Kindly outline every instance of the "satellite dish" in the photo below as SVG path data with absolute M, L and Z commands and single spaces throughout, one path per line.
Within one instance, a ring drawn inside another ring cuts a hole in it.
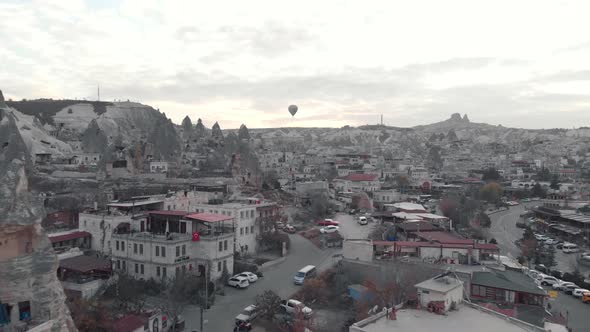
M 290 105 L 288 108 L 289 113 L 293 116 L 297 113 L 298 109 L 299 108 L 295 105 Z

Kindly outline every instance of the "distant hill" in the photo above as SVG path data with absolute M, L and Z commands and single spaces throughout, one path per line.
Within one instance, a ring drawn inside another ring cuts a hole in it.
M 105 107 L 113 104 L 109 102 L 93 101 L 86 101 L 63 99 L 65 100 L 41 99 L 35 99 L 37 100 L 6 101 L 7 105 L 16 109 L 21 113 L 37 117 L 41 122 L 43 124 L 48 124 L 55 125 L 54 120 L 54 116 L 63 109 L 69 106 L 77 104 L 88 104 L 92 106 L 95 113 L 99 115 L 107 111 Z

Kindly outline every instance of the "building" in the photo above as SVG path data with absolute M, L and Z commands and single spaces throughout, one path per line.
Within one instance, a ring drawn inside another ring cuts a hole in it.
M 381 184 L 379 180 L 377 174 L 361 174 L 353 173 L 345 177 L 339 184 L 338 190 L 343 191 L 356 191 L 373 192 L 377 191 L 381 189 Z
M 79 214 L 79 226 L 78 230 L 87 232 L 91 234 L 90 249 L 108 254 L 110 253 L 113 247 L 111 237 L 116 228 L 123 227 L 131 231 L 143 232 L 146 228 L 146 216 L 148 211 L 157 210 L 162 210 L 163 200 L 151 198 L 143 198 L 129 201 L 115 202 L 107 204 L 107 210 L 88 210 Z
M 165 161 L 151 161 L 150 164 L 150 172 L 153 173 L 168 173 L 169 170 L 171 166 L 169 162 Z
M 111 260 L 94 256 L 78 255 L 78 256 L 67 258 L 60 260 L 57 274 L 60 281 L 68 298 L 75 298 L 77 297 L 87 299 L 95 295 L 99 289 L 105 285 L 112 275 Z
M 417 289 L 418 299 L 421 307 L 426 308 L 430 302 L 436 301 L 444 303 L 444 308 L 445 312 L 449 311 L 453 306 L 457 306 L 463 302 L 463 282 L 450 273 L 446 273 L 414 285 Z
M 393 211 L 411 213 L 428 213 L 428 212 L 424 206 L 420 204 L 405 202 L 399 202 L 401 203 L 387 204 L 384 205 L 387 211 Z
M 64 231 L 66 232 L 52 233 L 48 234 L 48 237 L 55 251 L 59 253 L 60 252 L 68 250 L 72 248 L 90 249 L 91 243 L 91 235 L 89 232 L 76 230 Z
M 225 269 L 230 276 L 233 271 L 233 259 L 235 247 L 235 237 L 234 218 L 226 215 L 210 213 L 196 213 L 190 214 L 180 211 L 151 211 L 147 220 L 146 230 L 141 232 L 134 232 L 120 229 L 117 233 L 112 234 L 112 260 L 114 269 L 124 271 L 136 278 L 143 279 L 167 280 L 173 278 L 178 273 L 192 272 L 202 276 L 208 271 L 210 279 L 218 279 Z
M 219 214 L 232 217 L 235 223 L 236 240 L 235 243 L 236 247 L 235 250 L 242 255 L 245 255 L 256 252 L 260 233 L 260 227 L 256 224 L 257 216 L 257 204 L 252 204 L 232 203 L 214 204 L 198 204 L 192 207 L 192 211 L 197 212 L 204 213 Z
M 470 265 L 475 262 L 480 263 L 496 263 L 495 255 L 499 255 L 499 249 L 495 244 L 483 243 L 443 243 L 429 242 L 407 241 L 373 241 L 375 257 L 383 259 L 394 257 L 406 257 L 418 259 L 425 262 L 438 262 L 450 264 L 463 264 Z
M 458 306 L 458 310 L 448 312 L 444 315 L 432 313 L 425 310 L 413 309 L 409 308 L 396 310 L 392 315 L 392 309 L 385 309 L 365 319 L 355 323 L 349 327 L 349 332 L 382 332 L 401 331 L 424 332 L 438 331 L 439 332 L 471 332 L 475 331 L 482 332 L 520 332 L 543 331 L 528 323 L 511 317 L 496 313 L 488 309 L 465 302 Z M 566 328 L 562 326 L 558 329 L 552 325 L 551 331 L 560 332 L 567 332 Z
M 470 296 L 473 301 L 484 301 L 507 304 L 518 304 L 539 306 L 543 307 L 547 298 L 547 294 L 541 287 L 536 285 L 532 279 L 520 272 L 508 270 L 505 271 L 493 270 L 489 272 L 475 272 L 472 274 Z

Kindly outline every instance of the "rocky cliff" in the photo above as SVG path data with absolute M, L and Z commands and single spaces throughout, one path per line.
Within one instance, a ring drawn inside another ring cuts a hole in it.
M 31 159 L 27 151 L 27 147 L 19 131 L 15 114 L 6 107 L 0 107 L 0 179 L 0 242 L 2 246 L 0 250 L 0 303 L 11 305 L 11 323 L 16 328 L 24 328 L 36 326 L 43 323 L 47 326 L 44 331 L 72 331 L 76 330 L 66 305 L 64 292 L 56 274 L 57 266 L 57 259 L 52 247 L 40 223 L 44 213 L 41 199 L 32 195 L 28 188 L 27 174 L 31 168 Z M 30 322 L 26 323 L 19 320 L 19 304 L 30 305 Z

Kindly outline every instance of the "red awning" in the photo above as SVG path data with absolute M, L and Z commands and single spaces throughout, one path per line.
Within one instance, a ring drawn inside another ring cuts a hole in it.
M 52 236 L 53 235 L 48 235 L 49 240 L 53 243 L 55 243 L 70 240 L 87 237 L 91 237 L 91 233 L 84 231 L 74 231 L 74 232 Z

